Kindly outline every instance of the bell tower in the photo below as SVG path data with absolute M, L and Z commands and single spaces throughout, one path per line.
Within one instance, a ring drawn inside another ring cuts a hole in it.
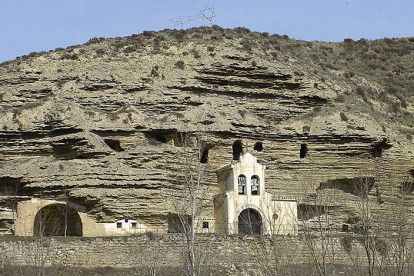
M 239 160 L 235 160 L 230 164 L 219 169 L 218 172 L 219 187 L 221 193 L 214 198 L 216 228 L 216 232 L 222 233 L 233 234 L 257 235 L 268 234 L 273 231 L 273 227 L 278 223 L 278 231 L 282 229 L 280 223 L 285 224 L 290 222 L 291 227 L 285 227 L 286 233 L 295 234 L 296 230 L 297 209 L 296 200 L 290 200 L 276 201 L 271 194 L 265 191 L 265 174 L 266 166 L 257 162 L 257 158 L 248 152 L 241 154 Z M 289 219 L 279 219 L 282 215 L 289 215 Z

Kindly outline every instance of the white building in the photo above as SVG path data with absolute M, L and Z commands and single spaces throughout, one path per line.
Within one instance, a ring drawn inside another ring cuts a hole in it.
M 257 158 L 249 153 L 246 153 L 240 156 L 239 160 L 218 170 L 219 187 L 221 193 L 214 198 L 215 212 L 215 233 L 258 235 L 266 234 L 297 235 L 297 203 L 295 199 L 281 200 L 274 200 L 272 194 L 265 192 L 265 167 L 257 162 Z

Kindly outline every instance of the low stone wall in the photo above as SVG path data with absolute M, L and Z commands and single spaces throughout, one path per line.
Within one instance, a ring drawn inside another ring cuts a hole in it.
M 156 265 L 174 267 L 184 265 L 183 256 L 184 237 L 179 234 L 167 234 L 158 236 L 153 234 L 124 237 L 84 238 L 76 237 L 45 239 L 41 240 L 32 238 L 13 238 L 8 240 L 4 237 L 0 242 L 0 262 L 15 265 L 33 265 L 40 260 L 45 260 L 48 265 L 55 264 L 59 265 L 89 267 L 106 266 L 127 268 L 127 267 Z M 263 262 L 273 263 L 275 259 L 272 244 L 275 244 L 281 264 L 297 264 L 310 262 L 311 258 L 310 252 L 304 239 L 299 236 L 294 237 L 284 236 L 278 237 L 272 241 L 265 237 L 234 236 L 211 234 L 199 234 L 197 238 L 199 247 L 197 253 L 205 259 L 205 263 L 209 265 L 228 267 L 235 266 L 253 266 Z M 338 237 L 334 245 L 336 263 L 349 263 L 348 256 Z

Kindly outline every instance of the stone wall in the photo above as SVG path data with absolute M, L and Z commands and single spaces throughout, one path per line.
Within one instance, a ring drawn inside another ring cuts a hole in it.
M 41 242 L 30 238 L 4 239 L 0 242 L 0 253 L 3 263 L 15 265 L 33 265 L 35 258 L 47 257 L 47 264 L 71 266 L 92 267 L 108 266 L 121 268 L 143 266 L 155 263 L 160 266 L 178 267 L 183 265 L 182 249 L 184 244 L 182 235 L 172 234 L 158 236 L 154 234 L 147 234 L 133 237 L 91 238 L 63 238 L 45 239 Z M 270 241 L 268 237 L 231 236 L 206 234 L 197 236 L 199 247 L 198 254 L 203 254 L 207 265 L 227 268 L 238 267 L 253 267 L 268 260 L 271 265 L 275 260 Z M 280 261 L 281 265 L 311 263 L 311 255 L 304 239 L 300 236 L 295 237 L 281 236 L 274 239 L 274 243 L 280 255 Z M 339 237 L 335 242 L 335 263 L 351 263 Z M 362 246 L 353 246 L 353 254 L 358 254 L 362 252 Z M 316 245 L 320 245 L 317 240 Z

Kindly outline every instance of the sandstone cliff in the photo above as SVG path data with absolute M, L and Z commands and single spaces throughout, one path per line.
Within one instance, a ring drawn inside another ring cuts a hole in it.
M 414 49 L 414 43 L 409 39 L 328 43 L 299 41 L 280 36 L 248 32 L 242 28 L 227 30 L 216 27 L 176 31 L 149 32 L 124 38 L 94 39 L 84 45 L 42 53 L 36 53 L 0 65 L 0 182 L 1 186 L 0 229 L 5 233 L 10 233 L 13 221 L 10 207 L 15 202 L 37 197 L 64 199 L 65 190 L 70 201 L 86 206 L 88 215 L 101 222 L 110 222 L 122 218 L 135 218 L 148 226 L 164 226 L 171 209 L 166 198 L 170 190 L 175 189 L 175 172 L 180 163 L 176 158 L 179 147 L 174 138 L 176 132 L 205 131 L 208 135 L 210 150 L 205 184 L 210 186 L 206 201 L 210 206 L 205 215 L 212 214 L 213 196 L 218 193 L 216 169 L 232 162 L 232 143 L 241 139 L 245 150 L 252 152 L 267 167 L 266 176 L 267 190 L 278 197 L 296 197 L 303 206 L 315 191 L 336 182 L 343 182 L 342 199 L 334 204 L 343 212 L 343 223 L 356 214 L 351 205 L 356 196 L 346 188 L 353 178 L 368 175 L 377 179 L 371 192 L 378 221 L 389 213 L 396 194 L 403 183 L 413 183 L 412 121 L 413 55 L 403 49 Z M 306 156 L 300 156 L 301 147 L 306 147 Z

